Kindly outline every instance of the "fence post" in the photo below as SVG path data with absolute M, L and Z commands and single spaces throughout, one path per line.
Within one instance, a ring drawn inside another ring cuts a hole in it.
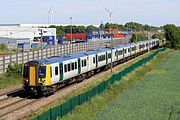
M 63 108 L 62 107 L 62 103 L 60 106 L 60 115 L 62 118 L 62 112 Z
M 54 54 L 53 55 L 55 56 L 55 46 L 52 47 L 54 48 L 53 50 L 54 52 L 53 51 Z
M 12 61 L 12 54 L 10 54 L 10 64 Z
M 18 53 L 16 53 L 16 63 L 18 63 Z
M 45 48 L 46 52 L 46 59 L 48 56 L 48 52 L 47 47 Z
M 50 107 L 50 120 L 52 120 L 52 109 Z
M 70 112 L 72 109 L 72 97 L 70 100 Z
M 78 99 L 79 101 L 78 102 L 80 106 L 80 95 L 78 95 Z
M 38 56 L 37 54 L 39 60 L 39 49 L 38 51 Z
M 24 63 L 24 52 L 22 52 L 22 63 Z
M 51 45 L 50 48 L 50 58 L 52 54 L 51 53 Z
M 28 54 L 27 53 L 27 58 L 28 60 L 26 61 L 29 61 L 29 52 L 27 52 Z
M 5 74 L 5 56 L 3 56 L 3 71 Z

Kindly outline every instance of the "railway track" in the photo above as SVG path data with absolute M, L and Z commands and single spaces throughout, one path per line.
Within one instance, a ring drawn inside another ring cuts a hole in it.
M 22 88 L 18 88 L 13 90 L 12 90 L 5 93 L 0 94 L 0 102 L 4 100 L 11 98 L 9 97 L 14 97 L 23 92 Z
M 6 119 L 6 115 L 7 116 L 12 113 L 16 111 L 20 110 L 30 105 L 31 105 L 36 102 L 40 101 L 45 98 L 47 97 L 43 96 L 39 96 L 29 95 L 24 95 L 23 90 L 21 89 L 20 89 L 16 90 L 6 93 L 0 95 L 1 96 L 8 96 L 2 99 L 0 99 L 0 118 Z M 60 92 L 59 91 L 64 89 L 68 89 L 74 85 L 74 83 L 72 83 L 67 86 L 64 86 L 64 85 L 58 90 L 54 93 Z M 17 90 L 21 90 L 19 91 Z M 13 93 L 14 92 L 16 93 Z

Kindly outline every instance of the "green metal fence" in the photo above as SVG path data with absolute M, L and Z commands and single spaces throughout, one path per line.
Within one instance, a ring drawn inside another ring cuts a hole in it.
M 35 120 L 56 120 L 58 116 L 59 117 L 62 117 L 71 111 L 77 106 L 82 104 L 86 102 L 94 96 L 101 93 L 102 92 L 110 85 L 114 83 L 114 82 L 119 80 L 124 76 L 132 71 L 138 67 L 139 67 L 146 63 L 155 57 L 160 51 L 164 51 L 166 49 L 161 48 L 154 53 L 147 57 L 142 59 L 130 66 L 121 71 L 120 72 L 113 75 L 107 80 L 99 84 L 95 87 L 91 89 L 90 90 L 83 93 L 70 99 L 64 103 L 60 105 L 50 109 L 47 111 L 36 117 Z

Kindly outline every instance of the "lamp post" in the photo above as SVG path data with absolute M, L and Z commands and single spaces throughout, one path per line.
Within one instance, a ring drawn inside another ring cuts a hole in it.
M 103 21 L 100 21 L 101 25 L 100 26 L 100 37 L 101 49 L 103 45 L 101 44 L 103 44 L 102 39 L 103 26 Z M 101 26 L 102 24 L 102 28 Z
M 148 53 L 150 50 L 150 44 L 149 33 L 147 32 L 148 44 Z
M 40 36 L 41 48 L 41 58 L 43 58 L 43 53 L 42 55 L 43 49 L 43 44 L 42 46 L 43 36 L 42 38 L 43 34 L 43 30 L 41 29 L 37 29 L 41 32 L 39 33 L 41 37 Z
M 71 49 L 71 53 L 73 53 L 73 49 L 72 38 L 72 17 L 70 17 L 70 21 L 71 31 L 70 29 L 71 33 L 71 38 L 70 43 L 72 47 Z
M 111 75 L 112 73 L 112 53 L 113 41 L 112 34 L 112 30 L 110 30 L 111 32 L 110 31 L 111 43 Z M 109 22 L 110 20 L 110 25 L 111 23 L 111 21 L 112 13 L 116 11 L 109 11 L 105 6 L 104 8 L 108 13 L 110 18 Z

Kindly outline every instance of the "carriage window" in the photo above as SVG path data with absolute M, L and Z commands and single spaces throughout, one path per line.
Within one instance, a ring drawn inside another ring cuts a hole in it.
M 130 52 L 130 48 L 128 48 L 128 52 Z
M 84 61 L 84 66 L 86 66 L 86 58 Z
M 71 66 L 72 65 L 68 64 L 68 71 L 71 71 Z
M 98 56 L 98 60 L 99 62 L 104 61 L 106 57 L 104 56 L 106 55 L 100 55 L 102 56 Z
M 77 69 L 77 62 L 75 62 L 75 69 Z
M 93 57 L 93 63 L 95 63 L 95 57 Z
M 111 53 L 109 53 L 108 56 L 108 58 L 111 58 Z
M 86 59 L 84 60 L 82 60 L 82 67 L 86 66 Z
M 82 59 L 81 64 L 83 68 L 84 64 L 83 60 Z
M 64 69 L 66 73 L 67 71 L 67 65 L 64 65 Z
M 74 70 L 74 63 L 71 63 L 71 70 Z
M 58 75 L 58 67 L 55 67 L 55 75 Z
M 132 47 L 132 51 L 135 51 L 136 49 L 136 47 Z

